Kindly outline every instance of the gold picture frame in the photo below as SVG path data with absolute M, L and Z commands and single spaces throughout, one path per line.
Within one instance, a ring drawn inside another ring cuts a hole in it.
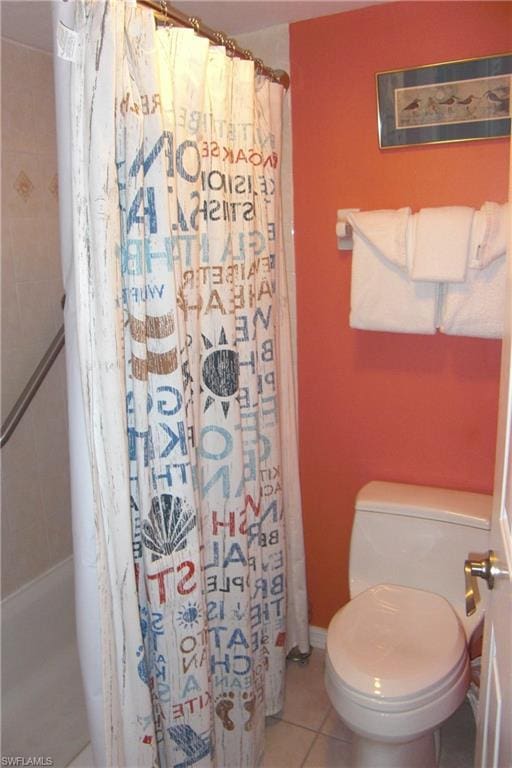
M 512 76 L 512 54 L 506 53 L 486 57 L 434 64 L 410 69 L 388 71 L 377 73 L 376 78 L 379 146 L 383 149 L 396 147 L 447 142 L 465 141 L 510 136 L 511 126 L 511 107 L 510 96 Z

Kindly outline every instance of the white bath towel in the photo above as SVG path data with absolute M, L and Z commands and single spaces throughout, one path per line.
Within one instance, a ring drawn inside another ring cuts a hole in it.
M 350 214 L 348 218 L 353 230 L 354 244 L 352 266 L 350 326 L 357 329 L 409 333 L 432 334 L 436 332 L 436 313 L 438 286 L 432 282 L 415 283 L 410 280 L 405 267 L 405 247 L 408 216 L 402 211 L 373 211 Z M 391 260 L 375 245 L 375 241 L 387 243 L 387 252 L 394 256 Z M 394 223 L 386 231 L 385 218 Z M 395 232 L 390 237 L 389 231 Z
M 489 338 L 502 338 L 504 325 L 507 242 L 510 212 L 510 205 L 487 202 L 474 214 L 471 237 L 469 267 L 466 280 L 463 284 L 446 284 L 443 288 L 440 329 L 443 333 Z
M 353 217 L 357 217 L 359 233 L 371 246 L 375 248 L 387 259 L 402 269 L 407 270 L 407 229 L 411 214 L 411 208 L 406 207 L 395 210 L 379 210 L 364 212 L 351 212 L 347 214 L 347 219 L 351 224 Z
M 484 266 L 481 261 L 481 252 L 482 243 L 485 241 L 488 230 L 488 218 L 482 210 L 479 210 L 474 212 L 470 241 L 468 265 L 468 269 L 478 269 Z
M 504 328 L 507 256 L 503 254 L 483 268 L 469 268 L 465 283 L 448 283 L 443 286 L 443 295 L 441 305 L 441 320 L 440 329 L 444 334 L 489 338 L 502 338 Z
M 469 257 L 471 231 L 474 209 L 463 206 L 448 206 L 436 208 L 424 208 L 416 216 L 416 235 L 412 253 L 411 278 L 416 281 L 461 282 L 465 280 Z
M 509 234 L 510 218 L 510 203 L 500 204 L 492 202 L 485 202 L 479 211 L 475 212 L 471 236 L 470 257 L 469 267 L 482 269 L 506 252 Z

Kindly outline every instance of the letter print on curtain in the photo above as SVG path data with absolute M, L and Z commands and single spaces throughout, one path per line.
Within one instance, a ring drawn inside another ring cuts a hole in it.
M 263 752 L 265 716 L 283 707 L 285 654 L 294 644 L 307 651 L 307 615 L 292 386 L 289 399 L 279 386 L 291 368 L 279 201 L 281 87 L 255 75 L 253 63 L 235 59 L 187 29 L 156 29 L 152 13 L 121 2 L 84 4 L 79 9 L 80 46 L 74 81 L 77 148 L 75 168 L 75 252 L 78 259 L 79 329 L 85 398 L 94 477 L 102 597 L 105 717 L 109 753 L 115 765 L 204 766 L 255 766 Z

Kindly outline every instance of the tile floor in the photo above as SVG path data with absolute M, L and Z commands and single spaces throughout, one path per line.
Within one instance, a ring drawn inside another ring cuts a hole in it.
M 350 755 L 350 731 L 340 722 L 331 706 L 324 688 L 323 677 L 323 651 L 314 649 L 309 662 L 303 665 L 288 661 L 284 709 L 278 716 L 267 718 L 266 747 L 261 768 L 351 768 Z M 473 751 L 475 732 L 473 716 L 469 705 L 466 701 L 462 706 L 442 728 L 442 747 L 440 768 L 470 768 L 473 764 Z M 71 763 L 70 768 L 92 768 L 89 747 Z

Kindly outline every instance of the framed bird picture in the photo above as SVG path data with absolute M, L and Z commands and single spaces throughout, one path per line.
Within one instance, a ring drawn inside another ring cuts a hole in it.
M 487 57 L 429 65 L 411 69 L 389 71 L 377 73 L 376 78 L 379 146 L 383 149 L 400 146 L 472 140 L 509 136 L 511 131 L 511 111 L 510 94 L 512 78 L 512 53 Z

